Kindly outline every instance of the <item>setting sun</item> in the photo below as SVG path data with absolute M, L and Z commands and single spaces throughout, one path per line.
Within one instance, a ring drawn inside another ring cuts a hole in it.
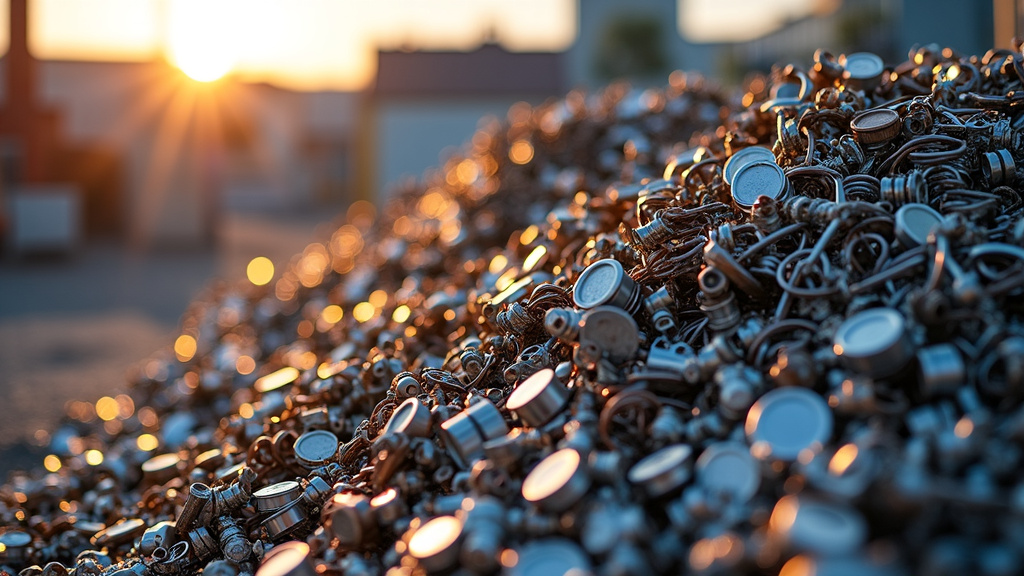
M 181 0 L 171 5 L 169 33 L 169 45 L 173 63 L 191 78 L 200 82 L 211 82 L 221 78 L 231 71 L 237 59 L 235 52 L 237 45 L 234 32 L 236 28 L 232 23 L 236 20 L 239 6 L 234 2 L 227 0 Z

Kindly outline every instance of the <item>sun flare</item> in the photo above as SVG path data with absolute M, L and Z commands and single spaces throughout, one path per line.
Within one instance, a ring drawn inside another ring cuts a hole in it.
M 169 47 L 173 63 L 189 77 L 200 82 L 213 82 L 228 74 L 236 64 L 238 43 L 235 38 L 233 21 L 237 15 L 234 10 L 234 3 L 228 0 L 177 0 L 170 5 Z

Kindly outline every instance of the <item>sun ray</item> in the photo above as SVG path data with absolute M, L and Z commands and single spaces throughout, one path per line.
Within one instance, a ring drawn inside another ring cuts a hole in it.
M 181 151 L 191 124 L 190 118 L 197 94 L 191 90 L 179 90 L 174 95 L 166 112 L 160 120 L 156 139 L 148 160 L 141 189 L 138 194 L 139 208 L 136 212 L 139 216 L 137 222 L 133 222 L 131 233 L 134 247 L 145 251 L 151 241 L 150 237 L 160 215 L 160 210 L 165 207 L 170 186 L 170 178 Z

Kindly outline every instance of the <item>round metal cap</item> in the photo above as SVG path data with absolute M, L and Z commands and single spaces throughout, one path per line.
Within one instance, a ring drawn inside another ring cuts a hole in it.
M 481 444 L 485 441 L 503 436 L 508 433 L 509 430 L 502 414 L 490 400 L 484 399 L 470 406 L 465 412 L 468 417 L 476 427 L 480 434 Z
M 859 52 L 840 56 L 839 63 L 844 69 L 843 78 L 847 87 L 859 90 L 873 90 L 879 83 L 885 68 L 883 60 L 875 54 L 867 52 Z
M 269 552 L 256 572 L 256 576 L 317 576 L 316 570 L 309 561 L 310 546 L 306 543 L 299 541 L 291 541 L 277 545 Z
M 302 489 L 298 482 L 289 480 L 276 483 L 265 487 L 251 494 L 255 500 L 256 509 L 261 512 L 268 512 L 280 509 L 301 496 Z
M 167 453 L 155 456 L 144 462 L 141 466 L 144 478 L 148 482 L 159 485 L 164 483 L 178 475 L 178 466 L 182 461 L 177 453 Z
M 740 503 L 748 502 L 757 492 L 760 486 L 761 476 L 758 463 L 751 455 L 748 447 L 738 442 L 721 442 L 709 445 L 695 462 L 695 482 L 708 492 L 729 497 L 730 501 Z
M 137 518 L 132 518 L 117 523 L 95 534 L 90 541 L 93 545 L 101 547 L 106 546 L 114 546 L 130 542 L 143 533 L 147 527 L 144 520 Z
M 839 556 L 857 551 L 865 543 L 867 536 L 867 528 L 865 520 L 855 509 L 835 503 L 825 503 L 808 498 L 791 495 L 782 498 L 777 502 L 769 521 L 770 530 L 787 542 L 794 550 L 814 553 L 823 556 Z
M 854 116 L 850 123 L 850 128 L 857 142 L 863 145 L 870 146 L 882 144 L 891 140 L 899 134 L 901 127 L 900 117 L 897 112 L 888 108 L 877 108 L 864 111 Z
M 641 460 L 630 469 L 627 476 L 631 483 L 641 486 L 649 497 L 655 498 L 666 495 L 684 484 L 692 475 L 689 467 L 692 454 L 692 447 L 686 444 L 676 444 L 661 449 L 647 456 Z
M 4 550 L 8 551 L 23 548 L 31 544 L 32 540 L 32 536 L 26 532 L 19 530 L 11 530 L 6 532 L 0 533 L 0 545 L 4 545 Z
M 604 259 L 593 263 L 584 270 L 576 281 L 573 290 L 573 299 L 576 306 L 582 309 L 589 309 L 604 305 L 616 306 L 625 309 L 630 312 L 635 312 L 640 302 L 639 297 L 639 287 L 635 282 L 624 270 L 620 262 L 614 259 Z
M 894 375 L 902 369 L 913 356 L 913 351 L 903 316 L 893 308 L 875 308 L 860 312 L 846 319 L 837 329 L 833 339 L 835 352 L 848 368 L 875 377 L 885 377 Z
M 565 538 L 549 538 L 540 540 L 535 540 L 515 550 L 516 554 L 516 561 L 514 565 L 505 566 L 504 574 L 512 576 L 587 576 L 592 574 L 592 568 L 588 555 L 575 543 Z
M 730 185 L 736 173 L 742 168 L 749 164 L 762 161 L 775 163 L 775 157 L 770 148 L 762 146 L 752 146 L 741 149 L 728 158 L 723 167 L 723 178 L 726 183 Z
M 329 526 L 330 533 L 345 547 L 361 547 L 376 528 L 370 523 L 370 500 L 362 494 L 344 493 L 334 495 L 325 508 L 323 515 L 330 519 Z
M 450 418 L 441 424 L 439 433 L 449 454 L 458 466 L 465 469 L 477 458 L 483 456 L 483 441 L 476 426 L 467 414 L 467 411 L 463 411 Z
M 225 464 L 226 456 L 220 448 L 216 448 L 206 451 L 196 456 L 194 460 L 194 467 L 206 471 L 211 472 Z
M 590 488 L 590 479 L 581 465 L 581 455 L 573 448 L 564 448 L 551 454 L 539 462 L 524 479 L 521 490 L 524 499 L 539 506 L 546 511 L 555 512 L 565 511 L 582 498 Z
M 752 162 L 739 169 L 733 177 L 731 192 L 734 203 L 743 210 L 749 210 L 760 196 L 764 195 L 776 200 L 782 200 L 789 195 L 790 184 L 783 169 L 772 160 Z
M 299 527 L 307 517 L 307 512 L 301 499 L 297 499 L 279 510 L 264 521 L 262 525 L 267 531 L 271 539 L 275 539 L 286 536 Z
M 529 377 L 522 382 L 511 392 L 506 401 L 506 407 L 518 416 L 523 422 L 533 427 L 541 427 L 562 411 L 569 398 L 569 391 L 555 376 L 554 370 L 545 368 Z
M 925 244 L 930 233 L 942 222 L 943 218 L 941 214 L 926 204 L 916 203 L 909 203 L 900 207 L 895 214 L 895 235 L 903 246 L 910 248 Z
M 397 433 L 401 433 L 413 437 L 429 437 L 431 430 L 431 415 L 429 409 L 415 397 L 410 397 L 397 407 L 382 432 L 381 436 Z
M 332 432 L 325 430 L 313 430 L 304 433 L 296 439 L 293 447 L 296 458 L 300 465 L 310 469 L 325 465 L 334 457 L 339 448 L 339 442 L 337 438 Z
M 462 535 L 463 527 L 462 521 L 454 516 L 440 516 L 429 521 L 420 526 L 408 541 L 408 554 L 417 560 L 427 571 L 436 572 L 446 570 L 456 565 L 458 561 L 459 551 L 459 541 Z
M 833 416 L 826 402 L 816 393 L 808 389 L 791 387 L 772 390 L 756 401 L 748 413 L 745 425 L 745 431 L 754 456 L 763 460 L 795 461 L 804 450 L 819 451 L 831 437 L 833 426 Z
M 640 338 L 639 329 L 634 319 L 618 307 L 603 306 L 589 311 L 583 315 L 581 321 L 579 341 L 581 346 L 592 347 L 604 355 L 614 364 L 619 364 L 633 358 L 639 348 Z

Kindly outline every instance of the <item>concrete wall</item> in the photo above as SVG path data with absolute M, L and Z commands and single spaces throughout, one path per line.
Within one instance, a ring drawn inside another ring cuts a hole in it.
M 420 177 L 426 169 L 440 166 L 444 154 L 469 142 L 481 119 L 489 115 L 504 119 L 510 106 L 521 100 L 513 98 L 492 98 L 487 99 L 436 101 L 390 100 L 376 103 L 376 139 L 375 148 L 376 166 L 374 187 L 381 192 L 377 200 L 383 199 L 396 182 L 408 177 Z

